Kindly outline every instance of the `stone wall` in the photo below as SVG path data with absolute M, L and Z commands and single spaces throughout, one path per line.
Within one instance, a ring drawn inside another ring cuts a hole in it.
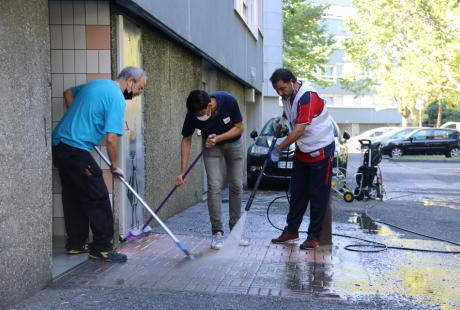
M 201 59 L 151 27 L 143 27 L 143 66 L 147 73 L 148 80 L 145 92 L 145 164 L 146 186 L 145 190 L 148 203 L 155 209 L 174 185 L 175 180 L 180 168 L 180 152 L 181 130 L 186 111 L 185 101 L 190 91 L 199 88 L 201 84 Z M 201 161 L 190 173 L 188 183 L 177 190 L 160 213 L 161 218 L 165 218 L 183 210 L 197 202 L 201 198 L 203 190 L 203 167 Z M 196 157 L 200 149 L 200 139 L 195 135 L 193 139 L 190 162 Z
M 0 172 L 0 308 L 19 300 L 44 287 L 51 278 L 52 232 L 51 155 L 50 139 L 51 135 L 50 52 L 48 17 L 48 0 L 6 0 L 0 2 L 0 94 Z

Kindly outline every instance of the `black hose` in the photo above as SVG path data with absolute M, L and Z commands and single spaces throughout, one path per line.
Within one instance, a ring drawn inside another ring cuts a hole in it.
M 332 235 L 334 236 L 358 240 L 369 243 L 370 244 L 353 244 L 345 246 L 344 249 L 355 252 L 372 253 L 381 252 L 389 249 L 411 251 L 430 253 L 447 254 L 460 254 L 460 251 L 447 251 L 413 248 L 404 247 L 388 246 L 386 244 L 370 240 L 347 235 L 341 234 L 337 234 L 333 233 Z M 423 234 L 410 230 L 388 223 L 380 221 L 375 220 L 368 214 L 366 209 L 365 213 L 373 222 L 385 225 L 404 231 L 430 239 L 454 245 L 460 247 L 460 244 L 458 243 L 435 237 Z M 277 226 L 271 221 L 269 213 L 271 207 L 278 199 L 286 197 L 289 204 L 290 198 L 288 192 L 286 192 L 286 195 L 276 197 L 268 204 L 266 213 L 267 219 L 271 226 L 278 230 L 283 231 L 283 229 Z M 299 231 L 299 233 L 308 233 L 305 231 Z M 370 249 L 365 250 L 361 249 L 366 247 Z M 400 196 L 391 198 L 388 200 L 394 199 Z M 379 201 L 371 207 L 373 207 L 381 201 Z M 400 197 L 408 196 L 409 195 L 404 195 Z M 416 194 L 412 193 L 411 195 Z

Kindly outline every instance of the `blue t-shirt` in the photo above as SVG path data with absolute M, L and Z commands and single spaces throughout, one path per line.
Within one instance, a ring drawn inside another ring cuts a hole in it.
M 206 139 L 211 134 L 215 134 L 219 135 L 228 131 L 234 127 L 234 124 L 242 122 L 242 118 L 237 101 L 232 95 L 226 92 L 220 91 L 209 94 L 209 96 L 215 98 L 217 103 L 217 113 L 206 121 L 199 121 L 191 112 L 187 112 L 186 118 L 185 118 L 182 130 L 182 136 L 187 137 L 192 136 L 196 128 L 201 130 L 202 139 Z M 240 135 L 233 138 L 219 143 L 224 143 L 233 142 L 239 139 Z
M 53 132 L 52 144 L 56 145 L 61 142 L 74 147 L 90 151 L 102 140 L 107 133 L 111 133 L 123 135 L 124 131 L 123 125 L 126 103 L 122 91 L 116 82 L 111 80 L 94 80 L 94 81 L 72 88 L 73 102 Z

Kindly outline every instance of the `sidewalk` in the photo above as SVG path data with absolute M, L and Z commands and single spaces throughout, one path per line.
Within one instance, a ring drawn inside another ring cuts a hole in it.
M 39 309 L 41 304 L 54 305 L 58 308 L 71 308 L 75 299 L 67 295 L 67 303 L 62 304 L 62 296 L 54 295 L 57 290 L 81 289 L 89 296 L 100 289 L 126 291 L 116 295 L 120 298 L 130 291 L 149 290 L 153 296 L 159 292 L 170 294 L 201 296 L 208 295 L 214 298 L 230 298 L 228 307 L 218 309 L 240 308 L 232 304 L 232 299 L 263 305 L 263 309 L 278 308 L 276 301 L 283 300 L 282 305 L 292 304 L 296 308 L 308 305 L 318 308 L 374 308 L 387 309 L 434 308 L 451 309 L 460 308 L 459 285 L 459 259 L 453 255 L 432 254 L 390 250 L 377 253 L 361 253 L 344 250 L 344 246 L 357 243 L 350 239 L 334 236 L 332 246 L 324 246 L 312 251 L 300 251 L 299 243 L 287 245 L 272 245 L 269 240 L 280 233 L 268 224 L 266 217 L 267 203 L 283 193 L 265 192 L 254 204 L 247 217 L 246 227 L 251 243 L 248 247 L 227 245 L 221 252 L 209 249 L 210 242 L 209 223 L 206 205 L 202 203 L 196 205 L 165 222 L 198 258 L 194 260 L 186 259 L 168 236 L 158 229 L 152 234 L 137 241 L 121 245 L 120 250 L 129 256 L 127 264 L 110 264 L 90 261 L 50 285 L 48 289 L 17 307 Z M 350 235 L 400 246 L 445 248 L 429 241 L 398 238 L 398 234 L 387 227 L 368 224 L 360 227 L 351 216 L 349 222 L 334 222 L 333 233 Z M 283 202 L 281 198 L 278 205 L 273 205 L 270 215 L 271 220 L 282 225 L 285 216 Z M 340 200 L 334 198 L 334 207 L 345 208 Z M 223 214 L 228 216 L 228 205 L 224 199 Z M 145 309 L 136 305 L 132 299 L 131 308 Z M 267 298 L 279 298 L 267 304 Z M 227 223 L 229 218 L 225 215 L 222 222 Z M 120 301 L 120 310 L 124 307 Z M 253 296 L 265 297 L 259 299 Z

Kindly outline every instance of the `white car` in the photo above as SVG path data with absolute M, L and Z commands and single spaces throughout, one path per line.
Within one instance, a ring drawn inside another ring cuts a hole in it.
M 351 137 L 347 144 L 348 146 L 349 151 L 358 150 L 360 150 L 361 146 L 359 142 L 359 140 L 364 139 L 368 139 L 372 141 L 373 140 L 383 135 L 384 134 L 397 129 L 400 129 L 400 127 L 380 127 L 376 128 L 365 131 L 357 136 Z
M 440 126 L 440 128 L 452 129 L 455 129 L 460 131 L 460 122 L 447 122 Z

